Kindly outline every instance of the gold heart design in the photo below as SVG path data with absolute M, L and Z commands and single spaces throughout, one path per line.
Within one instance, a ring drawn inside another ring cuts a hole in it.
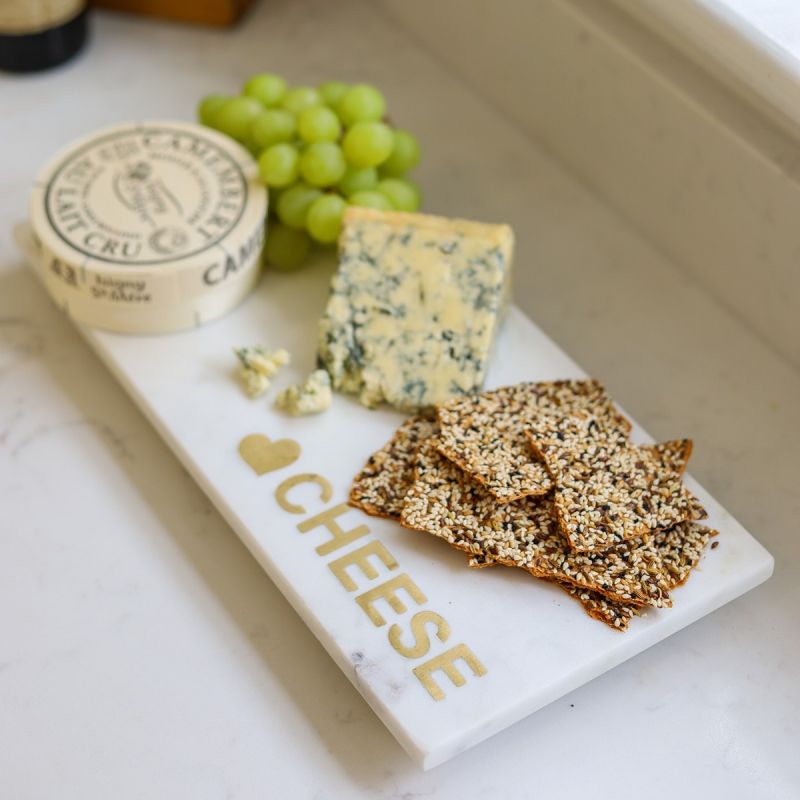
M 245 437 L 240 441 L 238 450 L 241 457 L 259 476 L 271 471 L 277 470 L 290 465 L 299 458 L 301 450 L 300 445 L 294 440 L 284 439 L 272 442 L 265 434 L 252 434 Z

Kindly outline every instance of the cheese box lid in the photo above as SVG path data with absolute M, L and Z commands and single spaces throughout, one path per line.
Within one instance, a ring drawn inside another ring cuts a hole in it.
M 132 333 L 160 333 L 194 326 L 221 315 L 240 302 L 257 280 L 265 231 L 268 192 L 259 178 L 257 163 L 246 150 L 228 137 L 196 124 L 168 121 L 129 122 L 100 130 L 64 148 L 39 172 L 30 199 L 29 212 L 38 254 L 40 276 L 56 302 L 79 321 L 99 328 Z

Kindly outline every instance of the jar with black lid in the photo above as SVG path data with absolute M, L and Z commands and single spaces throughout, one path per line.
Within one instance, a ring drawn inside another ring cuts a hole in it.
M 29 72 L 47 69 L 67 61 L 83 47 L 87 36 L 87 3 L 82 0 L 0 0 L 0 70 L 15 72 Z

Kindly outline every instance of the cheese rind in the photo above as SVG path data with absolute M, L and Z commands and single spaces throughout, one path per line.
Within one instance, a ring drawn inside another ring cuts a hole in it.
M 339 269 L 333 280 L 330 300 L 320 324 L 319 360 L 331 376 L 334 389 L 356 395 L 369 408 L 385 402 L 408 412 L 437 404 L 453 397 L 478 391 L 483 384 L 492 347 L 509 295 L 513 238 L 511 227 L 447 219 L 428 215 L 387 212 L 351 207 L 346 211 L 339 246 Z

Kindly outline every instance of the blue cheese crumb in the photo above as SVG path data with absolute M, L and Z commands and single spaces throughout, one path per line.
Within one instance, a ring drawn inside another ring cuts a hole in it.
M 259 346 L 252 346 L 233 349 L 240 363 L 240 374 L 246 393 L 251 397 L 257 397 L 263 394 L 271 384 L 271 379 L 276 375 L 280 368 L 290 363 L 290 354 L 283 348 L 271 352 Z
M 332 396 L 330 376 L 325 370 L 320 369 L 313 372 L 303 384 L 290 386 L 277 397 L 276 406 L 291 415 L 295 416 L 321 413 L 331 406 Z
M 250 369 L 242 367 L 240 371 L 240 375 L 246 393 L 249 397 L 254 398 L 258 397 L 265 393 L 272 382 L 265 375 Z

